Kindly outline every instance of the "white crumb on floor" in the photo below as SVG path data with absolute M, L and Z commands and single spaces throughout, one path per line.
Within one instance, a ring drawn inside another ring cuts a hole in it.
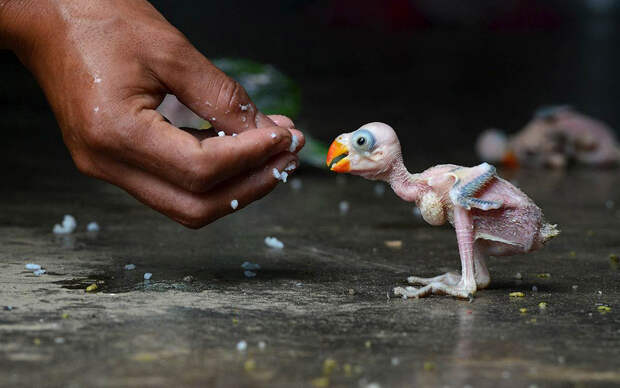
M 247 350 L 247 342 L 245 340 L 241 340 L 243 341 L 238 342 L 236 346 L 236 347 L 239 352 L 243 352 Z
M 266 245 L 272 248 L 277 249 L 282 249 L 284 246 L 284 244 L 279 240 L 275 237 L 271 237 L 267 236 L 269 237 L 265 237 L 264 241 Z
M 124 269 L 127 270 L 134 270 L 136 268 L 135 264 L 128 264 L 124 266 Z
M 86 228 L 88 232 L 98 232 L 100 229 L 99 224 L 95 222 L 91 222 L 87 224 L 87 228 Z
M 245 271 L 244 272 L 244 276 L 247 278 L 252 278 L 256 276 L 256 272 L 251 271 L 247 270 Z
M 220 131 L 217 133 L 219 137 L 222 137 L 226 135 L 224 131 Z
M 248 261 L 245 261 L 241 266 L 243 269 L 248 270 L 257 270 L 261 268 L 259 264 L 255 263 L 252 263 Z
M 77 223 L 74 217 L 70 215 L 65 215 L 63 219 L 62 224 L 55 224 L 53 228 L 53 233 L 56 234 L 68 234 L 72 233 L 75 229 L 77 225 Z
M 96 83 L 101 83 L 102 81 L 103 80 L 99 77 L 95 76 L 93 82 Z
M 301 189 L 303 185 L 302 180 L 298 178 L 293 178 L 290 183 L 293 190 L 297 190 L 296 191 Z
M 36 270 L 40 270 L 41 268 L 41 266 L 37 264 L 32 263 L 28 263 L 25 265 L 25 269 L 28 270 L 32 271 Z
M 348 213 L 350 207 L 349 202 L 345 201 L 341 201 L 339 204 L 339 210 L 341 215 Z
M 237 209 L 238 205 L 238 201 L 235 199 L 233 199 L 230 204 L 230 205 L 233 210 Z
M 259 350 L 263 351 L 266 347 L 266 342 L 264 341 L 260 341 L 259 340 L 258 345 Z
M 152 273 L 146 272 L 148 273 L 143 274 L 145 275 L 143 276 L 145 280 L 150 280 L 152 277 Z
M 291 144 L 289 148 L 290 153 L 291 152 L 294 152 L 297 148 L 299 144 L 299 140 L 297 136 L 293 134 Z
M 374 187 L 374 194 L 380 197 L 384 195 L 385 191 L 385 185 L 381 183 L 377 183 Z
M 37 269 L 39 270 L 36 270 L 32 273 L 36 276 L 40 276 L 46 273 L 46 270 L 42 269 Z

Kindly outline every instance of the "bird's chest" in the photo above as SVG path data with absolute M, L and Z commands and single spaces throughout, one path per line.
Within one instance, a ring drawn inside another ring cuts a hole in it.
M 428 223 L 436 226 L 445 224 L 447 221 L 451 221 L 452 217 L 452 210 L 453 210 L 451 202 L 447 199 L 445 195 L 440 194 L 430 188 L 422 194 L 417 202 L 417 205 L 424 220 Z

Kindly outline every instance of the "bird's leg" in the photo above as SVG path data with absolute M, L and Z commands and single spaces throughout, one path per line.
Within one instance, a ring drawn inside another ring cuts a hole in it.
M 400 295 L 404 298 L 413 297 L 422 297 L 431 294 L 446 294 L 462 298 L 468 298 L 475 293 L 477 289 L 475 271 L 474 238 L 473 221 L 472 216 L 468 210 L 458 205 L 454 207 L 454 224 L 457 236 L 462 268 L 462 272 L 460 278 L 456 284 L 449 284 L 444 281 L 452 281 L 456 279 L 454 274 L 441 275 L 439 280 L 432 281 L 423 287 L 418 289 L 413 287 L 402 288 L 397 286 L 394 290 L 395 295 Z M 484 269 L 487 279 L 488 275 L 483 259 L 478 260 L 480 270 Z M 482 257 L 478 254 L 479 249 L 476 246 L 476 256 Z M 484 280 L 485 277 L 483 273 L 480 280 Z
M 477 289 L 481 289 L 485 288 L 489 285 L 490 281 L 490 275 L 486 266 L 485 260 L 485 256 L 479 243 L 476 243 L 474 247 L 474 258 L 475 278 Z
M 474 244 L 474 250 L 473 254 L 474 258 L 474 272 L 477 289 L 482 289 L 487 287 L 490 282 L 490 276 L 485 263 L 485 256 L 483 252 L 483 248 L 477 240 Z M 422 277 L 414 276 L 407 277 L 407 281 L 411 284 L 420 285 L 427 285 L 437 281 L 449 285 L 455 285 L 459 283 L 461 279 L 461 275 L 456 272 L 448 272 L 438 276 L 426 278 Z

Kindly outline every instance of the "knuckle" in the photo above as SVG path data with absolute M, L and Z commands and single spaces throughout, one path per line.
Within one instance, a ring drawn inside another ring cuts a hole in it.
M 224 106 L 229 111 L 236 112 L 241 111 L 241 107 L 251 102 L 244 88 L 236 81 L 222 74 L 222 75 L 219 81 L 218 90 L 217 106 Z

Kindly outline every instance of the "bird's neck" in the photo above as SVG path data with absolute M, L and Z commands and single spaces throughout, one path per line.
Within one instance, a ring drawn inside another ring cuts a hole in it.
M 417 200 L 419 195 L 419 190 L 413 175 L 409 173 L 403 162 L 402 155 L 398 155 L 394 162 L 387 181 L 390 185 L 395 193 L 401 198 L 406 201 L 413 202 Z

